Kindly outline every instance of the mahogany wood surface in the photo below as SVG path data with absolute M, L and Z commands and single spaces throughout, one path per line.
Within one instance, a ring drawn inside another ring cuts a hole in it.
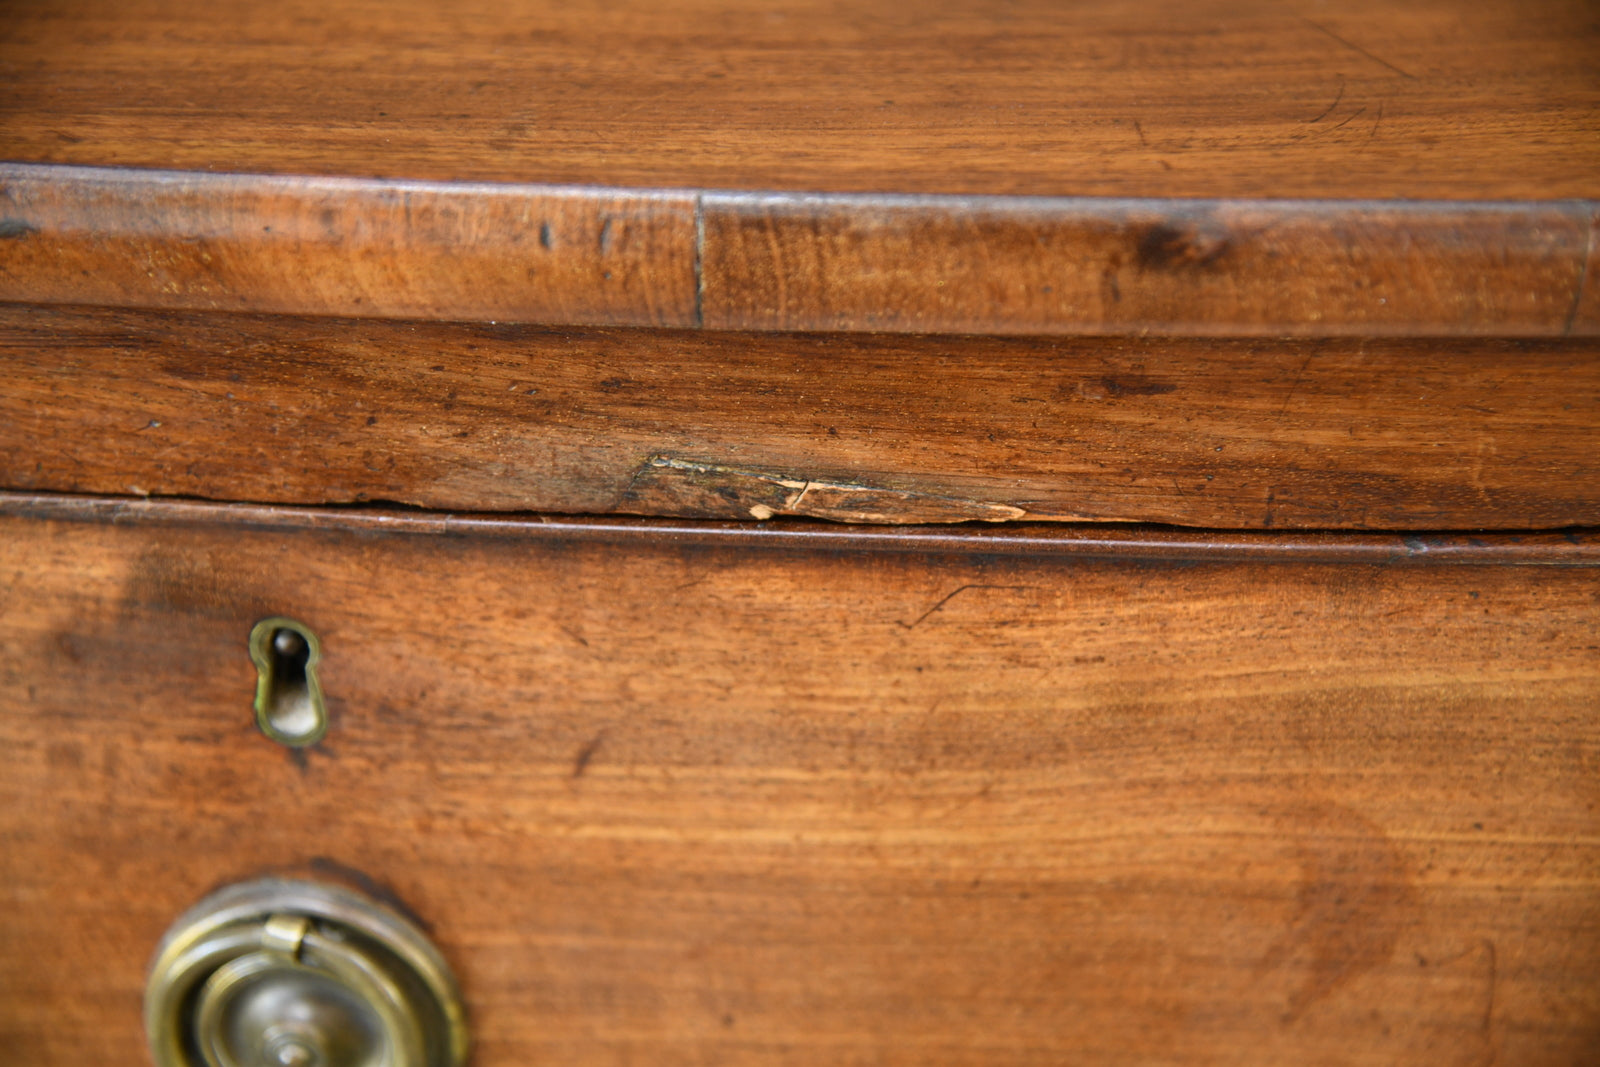
M 449 510 L 643 514 L 740 519 L 781 515 L 892 523 L 1055 519 L 1146 521 L 1219 528 L 1541 529 L 1600 524 L 1600 363 L 1593 341 L 1076 339 L 770 334 L 547 328 L 61 308 L 0 308 L 0 488 L 292 503 L 389 501 Z
M 233 507 L 6 497 L 0 522 L 0 904 L 0 1046 L 37 1067 L 142 1064 L 138 1001 L 147 957 L 170 919 L 213 886 L 275 870 L 381 883 L 422 916 L 464 982 L 483 1067 L 552 1063 L 1585 1064 L 1600 1054 L 1600 653 L 1593 626 L 1600 577 L 1592 547 L 1549 539 L 1529 557 L 1583 564 L 1539 567 L 1243 560 L 1224 551 L 1181 559 L 990 549 L 1008 530 L 968 533 L 856 552 L 842 531 L 820 552 L 768 525 L 666 535 L 658 523 L 526 522 L 440 532 L 437 519 Z M 256 619 L 284 612 L 317 632 L 333 725 L 326 741 L 298 760 L 254 731 L 246 636 Z
M 168 922 L 211 888 L 273 872 L 364 884 L 416 911 L 462 978 L 482 1067 L 572 1064 L 1592 1065 L 1600 1053 L 1600 225 L 1600 18 L 1588 0 L 931 0 L 605 0 L 0 0 L 0 916 L 0 1062 L 142 1066 L 139 1003 L 147 959 Z M 247 634 L 282 613 L 318 634 L 332 723 L 325 742 L 295 754 L 255 731 Z
M 894 0 L 615 0 L 603 4 L 537 0 L 11 0 L 0 27 L 0 160 L 186 170 L 709 189 L 1059 196 L 1520 199 L 1600 198 L 1600 25 L 1588 0 L 1083 0 L 936 0 L 911 5 Z
M 285 177 L 0 164 L 0 300 L 397 318 L 700 327 L 715 329 L 1060 334 L 1551 336 L 1600 333 L 1596 202 L 1231 201 L 795 195 Z
M 703 198 L 703 320 L 706 327 L 745 329 L 1067 334 L 1545 336 L 1600 333 L 1600 313 L 1587 276 L 1598 263 L 1594 235 L 1600 203 L 1550 204 L 1280 201 L 1050 201 L 912 198 L 874 203 L 851 197 L 710 195 Z
M 1432 0 L 1400 6 L 1371 0 L 1101 0 L 1097 3 L 684 0 L 583 5 L 541 0 L 345 0 L 256 5 L 242 0 L 17 0 L 0 27 L 0 300 L 567 324 L 913 332 L 1547 336 L 1600 331 L 1600 23 L 1583 0 Z
M 697 201 L 692 195 L 640 191 L 427 183 L 377 183 L 335 178 L 288 178 L 0 165 L 0 300 L 467 320 L 519 320 L 689 326 L 698 324 Z

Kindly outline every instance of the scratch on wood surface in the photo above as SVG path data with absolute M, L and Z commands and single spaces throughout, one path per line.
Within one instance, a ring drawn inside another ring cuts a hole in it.
M 1315 124 L 1328 116 L 1337 106 L 1342 99 L 1345 89 L 1345 82 L 1341 80 L 1338 90 L 1332 102 L 1320 113 L 1316 117 L 1309 120 L 1309 124 Z
M 1380 100 L 1378 107 L 1374 124 L 1366 139 L 1363 143 L 1363 148 L 1370 144 L 1375 137 L 1382 124 L 1384 112 L 1384 103 Z
M 1284 400 L 1277 413 L 1277 417 L 1281 419 L 1285 415 L 1296 392 L 1304 380 L 1316 353 L 1313 351 L 1308 353 L 1298 370 L 1285 396 Z
M 1496 1003 L 1496 989 L 1498 982 L 1498 956 L 1496 944 L 1493 939 L 1485 938 L 1483 942 L 1487 961 L 1487 992 L 1482 1028 L 1486 1046 L 1486 1054 L 1485 1067 L 1490 1067 L 1498 1061 L 1498 1049 L 1494 1034 L 1494 1015 Z
M 1408 79 L 1417 80 L 1415 75 L 1408 72 L 1334 32 L 1326 27 L 1302 15 L 1301 20 L 1338 43 L 1359 54 Z
M 898 624 L 907 629 L 912 629 L 940 610 L 959 594 L 973 589 L 1025 591 L 1033 587 L 1028 586 L 969 583 L 961 586 L 952 591 L 937 602 L 913 621 L 908 623 L 902 621 Z
M 1355 119 L 1366 112 L 1367 108 L 1364 104 L 1363 106 L 1332 128 L 1334 130 L 1340 129 L 1347 125 Z
M 634 473 L 618 502 L 616 510 L 710 518 L 767 519 L 780 515 L 827 519 L 842 522 L 902 524 L 909 523 L 1003 522 L 1024 518 L 1028 512 L 1013 505 L 842 481 L 817 479 L 776 471 L 731 467 L 655 454 Z
M 571 777 L 577 779 L 583 776 L 593 758 L 601 746 L 606 734 L 602 731 L 580 749 L 575 759 Z

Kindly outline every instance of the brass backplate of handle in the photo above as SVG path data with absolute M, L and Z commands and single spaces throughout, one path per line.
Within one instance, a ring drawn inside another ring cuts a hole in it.
M 390 908 L 344 888 L 303 881 L 268 879 L 231 886 L 203 900 L 175 923 L 158 948 L 148 980 L 145 1004 L 146 1027 L 156 1067 L 462 1067 L 468 1050 L 465 1018 L 456 983 L 442 957 L 414 924 Z

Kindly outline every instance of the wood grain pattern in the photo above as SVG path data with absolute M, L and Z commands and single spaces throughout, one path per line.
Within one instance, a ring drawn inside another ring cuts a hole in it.
M 1600 305 L 1586 288 L 1598 207 L 1591 203 L 1485 203 L 1210 201 L 770 195 L 318 179 L 0 164 L 0 300 L 422 319 L 709 327 L 718 329 L 1053 334 L 1548 336 L 1600 333 Z
M 57 0 L 8 4 L 0 35 L 0 159 L 166 169 L 709 189 L 1069 196 L 1520 199 L 1600 198 L 1600 30 L 1588 0 L 1343 0 L 1091 0 L 1087 2 L 830 0 L 625 0 L 584 5 L 545 0 L 286 0 Z
M 1600 658 L 1593 631 L 1600 567 L 1367 565 L 991 553 L 1006 531 L 946 536 L 939 551 L 801 551 L 771 526 L 674 542 L 648 529 L 604 543 L 531 521 L 501 535 L 259 526 L 251 509 L 125 503 L 137 522 L 42 521 L 12 499 L 0 524 L 0 744 L 0 1043 L 37 1067 L 140 1064 L 138 1000 L 147 955 L 172 916 L 215 885 L 270 870 L 367 877 L 387 885 L 430 923 L 473 1004 L 479 1064 L 1035 1063 L 1580 1064 L 1600 1054 L 1600 731 Z M 245 635 L 256 618 L 278 611 L 303 619 L 321 636 L 333 732 L 300 763 L 253 731 Z
M 1134 520 L 1219 528 L 1538 529 L 1600 524 L 1600 364 L 1592 341 L 1402 340 L 1007 339 L 598 330 L 13 307 L 0 309 L 0 487 L 312 504 L 389 500 L 448 510 L 628 513 L 720 518 L 797 515 L 861 522 L 934 522 L 1023 519 Z
M 0 166 L 0 299 L 29 301 L 413 318 L 613 323 L 690 326 L 698 323 L 695 202 L 691 196 L 622 190 L 597 190 L 118 171 L 113 169 Z
M 867 202 L 859 198 L 730 194 L 704 197 L 704 323 L 713 329 L 844 330 L 1026 334 L 1146 332 L 1197 335 L 1450 335 L 1531 336 L 1595 332 L 1595 296 L 1582 294 L 1591 247 L 1591 210 L 1587 204 L 1510 204 L 1152 201 L 925 199 Z

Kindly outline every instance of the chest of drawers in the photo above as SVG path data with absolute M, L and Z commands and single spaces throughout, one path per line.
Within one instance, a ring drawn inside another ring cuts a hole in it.
M 458 977 L 480 1067 L 549 1063 L 1582 1064 L 1600 1055 L 1600 472 L 1596 24 L 1584 4 L 1168 4 L 854 5 L 238 4 L 22 5 L 0 36 L 0 672 L 0 1046 L 8 1063 L 140 1065 L 146 968 L 168 924 L 212 889 L 269 876 L 347 885 L 414 916 Z M 282 616 L 315 636 L 327 733 L 301 748 L 257 730 L 251 628 Z

